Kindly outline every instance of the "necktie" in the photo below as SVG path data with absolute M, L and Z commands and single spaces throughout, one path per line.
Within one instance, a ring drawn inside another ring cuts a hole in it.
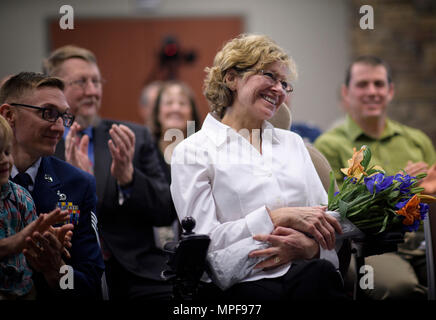
M 33 184 L 32 183 L 32 180 L 29 174 L 25 172 L 19 172 L 12 180 L 12 181 L 20 185 L 28 190 L 29 185 Z

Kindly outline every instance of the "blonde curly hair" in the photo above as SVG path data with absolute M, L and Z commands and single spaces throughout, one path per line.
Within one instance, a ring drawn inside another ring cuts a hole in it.
M 220 51 L 215 55 L 213 66 L 205 69 L 207 75 L 204 81 L 204 94 L 209 103 L 212 112 L 216 113 L 218 116 L 223 117 L 225 112 L 225 108 L 232 105 L 233 101 L 233 93 L 226 84 L 226 74 L 229 70 L 233 70 L 245 77 L 254 74 L 257 70 L 261 70 L 267 65 L 276 62 L 282 62 L 287 66 L 290 72 L 289 77 L 291 81 L 297 79 L 297 69 L 294 61 L 288 54 L 271 39 L 265 35 L 243 34 L 226 43 Z

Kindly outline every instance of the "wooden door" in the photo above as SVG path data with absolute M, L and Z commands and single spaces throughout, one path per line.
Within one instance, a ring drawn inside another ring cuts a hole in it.
M 74 30 L 61 30 L 57 19 L 49 22 L 50 44 L 49 51 L 68 44 L 74 44 L 89 49 L 96 55 L 102 75 L 106 82 L 103 89 L 103 98 L 101 116 L 106 118 L 131 121 L 140 123 L 138 112 L 138 102 L 141 90 L 146 81 L 165 77 L 165 66 L 161 66 L 159 54 L 165 38 L 170 36 L 176 39 L 180 46 L 180 50 L 185 53 L 195 52 L 196 60 L 192 63 L 184 62 L 179 63 L 177 78 L 184 81 L 194 90 L 200 115 L 203 120 L 209 110 L 207 103 L 202 93 L 203 82 L 205 75 L 204 69 L 212 64 L 215 55 L 225 42 L 243 32 L 243 23 L 241 17 L 209 17 L 205 18 L 124 19 L 75 19 Z

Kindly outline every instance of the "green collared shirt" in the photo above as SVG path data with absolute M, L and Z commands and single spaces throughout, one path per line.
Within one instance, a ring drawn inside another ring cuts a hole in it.
M 348 116 L 344 123 L 321 135 L 315 142 L 315 147 L 322 152 L 330 163 L 334 171 L 338 184 L 342 184 L 344 176 L 339 170 L 348 166 L 347 160 L 352 158 L 353 150 L 354 146 L 358 151 L 362 145 L 366 145 L 370 147 L 372 155 L 372 159 L 370 165 L 379 165 L 386 171 L 388 175 L 393 175 L 405 167 L 410 159 L 413 162 L 423 161 L 430 165 L 434 164 L 436 160 L 436 152 L 431 141 L 427 135 L 420 130 L 409 127 L 387 118 L 386 126 L 384 131 L 380 138 L 376 139 L 367 136 L 357 124 Z

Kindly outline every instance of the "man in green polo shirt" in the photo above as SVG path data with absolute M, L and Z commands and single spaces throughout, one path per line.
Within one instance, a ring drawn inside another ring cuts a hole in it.
M 356 59 L 347 70 L 345 82 L 342 87 L 342 96 L 347 116 L 344 123 L 321 135 L 315 142 L 315 147 L 325 155 L 333 168 L 338 184 L 341 185 L 345 177 L 339 169 L 347 167 L 347 160 L 352 157 L 354 147 L 359 150 L 362 145 L 368 145 L 372 153 L 372 164 L 377 164 L 383 167 L 389 175 L 393 175 L 403 169 L 412 176 L 425 171 L 428 175 L 421 184 L 427 194 L 436 194 L 436 152 L 429 137 L 419 130 L 401 124 L 387 118 L 387 108 L 394 95 L 394 85 L 392 81 L 388 65 L 382 60 L 376 57 L 368 56 L 363 56 Z M 397 254 L 393 253 L 389 253 L 366 258 L 366 263 L 374 267 L 374 290 L 368 292 L 369 296 L 375 299 L 398 298 L 426 298 L 426 289 L 420 285 L 416 275 L 411 265 Z

